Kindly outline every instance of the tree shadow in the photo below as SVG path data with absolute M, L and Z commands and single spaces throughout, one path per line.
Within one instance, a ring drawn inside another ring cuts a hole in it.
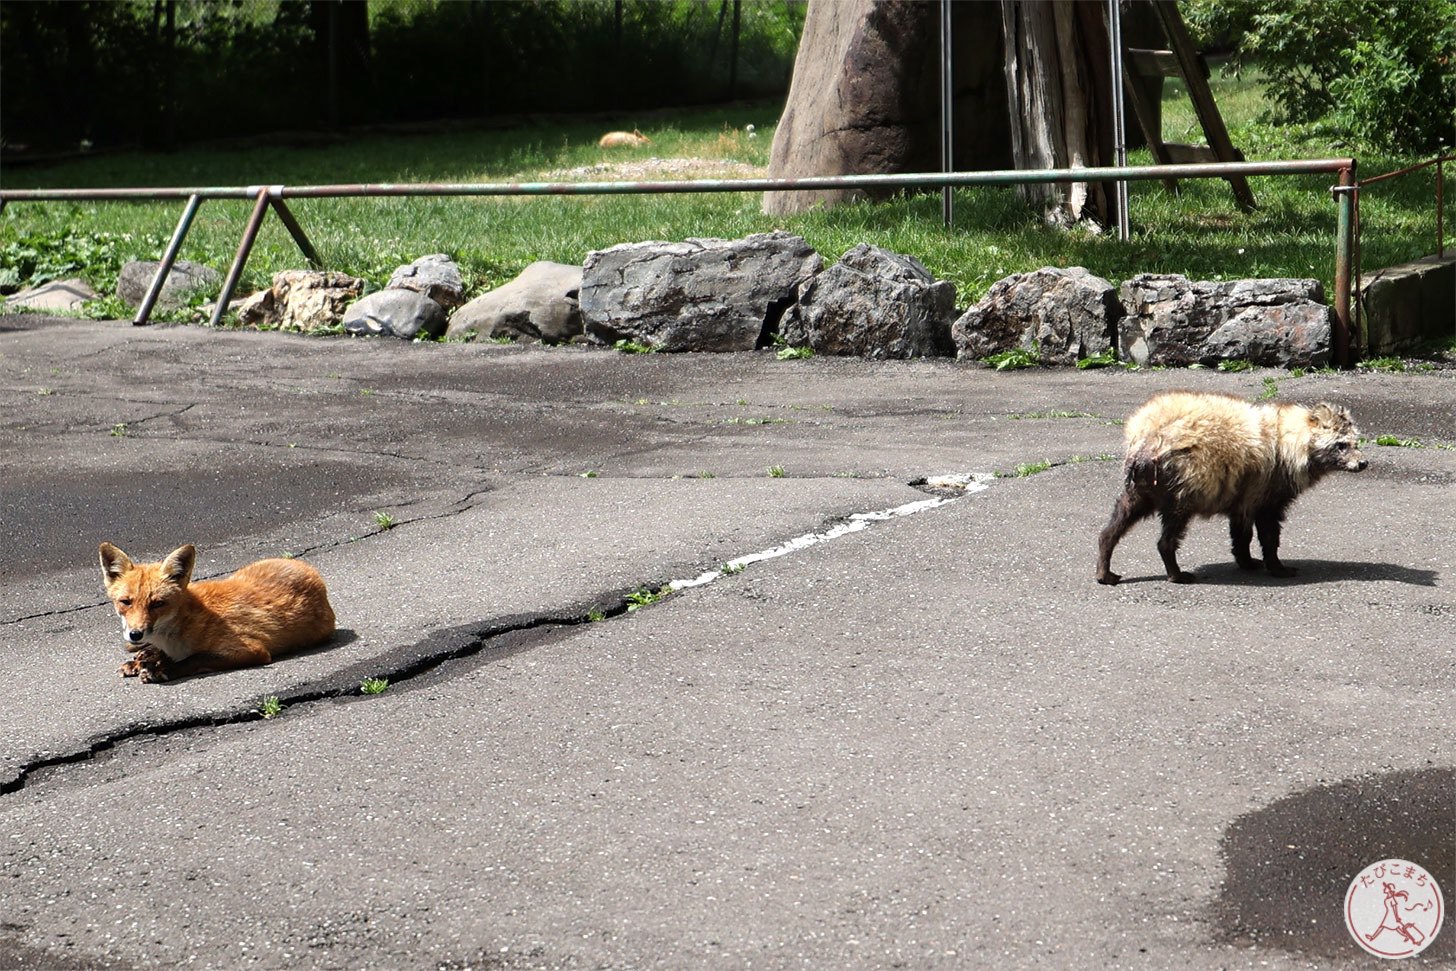
M 1456 880 L 1451 847 L 1452 806 L 1456 804 L 1456 772 L 1446 767 L 1380 773 L 1310 788 L 1235 819 L 1226 829 L 1220 847 L 1226 871 L 1213 914 L 1217 936 L 1227 943 L 1259 945 L 1330 957 L 1347 957 L 1356 952 L 1342 917 L 1344 896 L 1353 877 L 1370 864 L 1386 859 L 1403 859 L 1423 866 L 1443 889 Z M 1443 964 L 1456 955 L 1456 934 L 1439 935 L 1421 958 Z

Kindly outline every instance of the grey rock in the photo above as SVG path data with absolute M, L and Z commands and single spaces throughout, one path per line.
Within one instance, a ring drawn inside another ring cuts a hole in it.
M 1122 358 L 1143 365 L 1212 365 L 1224 360 L 1243 359 L 1262 366 L 1317 367 L 1329 364 L 1333 313 L 1323 301 L 1322 284 L 1312 279 L 1262 279 L 1227 281 L 1191 281 L 1178 274 L 1140 274 L 1124 282 L 1119 293 L 1126 313 L 1119 327 L 1119 347 Z
M 937 281 L 915 258 L 861 243 L 844 254 L 842 258 L 801 287 L 797 305 L 787 313 L 781 335 L 790 345 L 811 347 L 818 353 L 884 359 L 939 356 L 951 353 L 950 328 L 955 312 L 955 286 L 947 281 Z
M 446 254 L 432 254 L 420 258 L 395 270 L 385 289 L 404 289 L 423 294 L 433 300 L 447 310 L 460 306 L 464 301 L 464 286 L 458 265 Z
M 817 273 L 824 261 L 801 237 L 778 231 L 734 240 L 692 238 L 680 243 L 650 242 L 623 244 L 589 254 L 584 264 L 579 299 L 587 333 L 610 344 L 626 338 L 665 351 L 748 351 L 767 343 L 786 307 L 792 304 L 801 284 Z
M 422 335 L 434 338 L 444 334 L 447 322 L 445 310 L 439 303 L 419 292 L 407 289 L 384 289 L 368 295 L 349 306 L 343 316 L 343 327 L 347 333 L 359 335 L 390 336 L 410 340 Z
M 65 311 L 79 310 L 88 301 L 97 299 L 100 295 L 82 279 L 73 278 L 63 280 L 51 281 L 17 293 L 2 302 L 6 312 L 24 308 L 34 310 Z
M 1040 359 L 1048 363 L 1074 364 L 1081 358 L 1103 353 L 1111 348 L 1123 310 L 1113 284 L 1081 267 L 1061 268 L 1046 267 L 1030 273 L 1015 274 L 994 283 L 985 297 L 954 322 L 951 335 L 961 359 L 978 359 L 1019 347 L 1038 350 Z
M 470 301 L 451 316 L 445 336 L 460 339 L 507 337 L 519 340 L 537 340 L 547 343 L 562 343 L 582 334 L 584 329 L 578 300 L 583 274 L 582 267 L 539 260 L 526 268 L 515 279 Z
M 221 289 L 222 275 L 206 265 L 184 260 L 177 260 L 170 270 L 155 304 L 155 309 L 166 310 L 186 306 L 194 294 L 202 292 L 213 296 Z M 143 302 L 161 261 L 131 261 L 124 265 L 118 277 L 116 295 L 129 306 L 138 307 Z

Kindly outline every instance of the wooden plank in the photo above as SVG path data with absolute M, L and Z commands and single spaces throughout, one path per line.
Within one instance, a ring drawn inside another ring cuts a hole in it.
M 1141 78 L 1134 75 L 1125 60 L 1123 66 L 1123 78 L 1126 101 L 1131 104 L 1137 122 L 1142 131 L 1151 154 L 1156 164 L 1170 164 L 1170 159 L 1167 153 L 1157 121 L 1158 116 L 1148 101 L 1148 97 L 1140 82 Z M 1177 180 L 1170 178 L 1162 178 L 1162 184 L 1169 193 L 1176 194 L 1178 190 Z
M 1205 145 L 1191 145 L 1171 143 L 1163 146 L 1172 164 L 1192 164 L 1224 161 L 1217 157 L 1213 149 Z
M 1180 66 L 1180 70 L 1207 140 L 1217 159 L 1221 161 L 1236 161 L 1241 157 L 1233 145 L 1204 76 L 1200 71 L 1200 57 L 1196 54 L 1190 37 L 1173 0 L 1153 0 L 1153 7 L 1162 23 L 1170 44 Z M 1228 181 L 1241 208 L 1249 212 L 1257 207 L 1246 178 L 1242 176 L 1229 176 Z
M 1146 77 L 1181 77 L 1180 65 L 1173 51 L 1129 48 L 1125 50 L 1125 61 L 1132 63 L 1136 75 Z M 1204 67 L 1207 76 L 1206 61 Z

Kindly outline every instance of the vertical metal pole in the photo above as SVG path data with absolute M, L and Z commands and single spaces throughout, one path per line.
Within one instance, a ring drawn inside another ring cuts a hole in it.
M 226 278 L 212 317 L 208 325 L 214 327 L 219 325 L 238 282 L 265 215 L 269 207 L 270 191 L 267 187 L 257 193 L 255 206 L 247 224 L 233 263 Z
M 185 208 L 159 264 L 158 268 L 133 321 L 134 326 L 145 325 L 179 253 L 181 245 L 195 216 L 201 201 L 201 195 L 193 194 L 189 198 Z
M 954 171 L 953 134 L 953 74 L 951 34 L 951 0 L 940 0 L 941 91 L 941 171 L 948 173 Z M 943 222 L 947 230 L 953 226 L 953 187 L 947 184 L 942 191 Z
M 1111 90 L 1113 113 L 1115 165 L 1121 167 L 1126 165 L 1126 124 L 1123 73 L 1123 49 L 1119 0 L 1107 0 L 1107 10 L 1110 54 L 1111 58 Z M 1130 239 L 1128 182 L 1120 180 L 1115 183 L 1115 205 L 1119 239 L 1125 242 Z
M 1334 285 L 1335 289 L 1335 330 L 1332 336 L 1332 349 L 1335 367 L 1349 367 L 1353 362 L 1351 356 L 1351 295 L 1355 221 L 1354 214 L 1356 187 L 1355 172 L 1356 163 L 1352 160 L 1349 168 L 1340 169 L 1338 186 L 1334 189 L 1337 205 L 1337 230 Z
M 1438 243 L 1438 259 L 1444 258 L 1443 209 L 1444 211 L 1443 188 L 1444 177 L 1443 172 L 1443 158 L 1438 157 L 1436 163 L 1436 212 Z

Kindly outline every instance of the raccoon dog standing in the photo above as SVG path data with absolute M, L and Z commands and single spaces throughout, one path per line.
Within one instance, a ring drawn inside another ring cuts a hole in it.
M 1193 516 L 1228 515 L 1234 559 L 1244 570 L 1264 566 L 1273 576 L 1288 577 L 1296 572 L 1278 559 L 1281 525 L 1288 509 L 1298 495 L 1331 471 L 1361 471 L 1367 466 L 1358 449 L 1358 430 L 1345 408 L 1323 402 L 1310 408 L 1288 403 L 1251 404 L 1233 396 L 1211 393 L 1173 392 L 1153 396 L 1126 421 L 1125 485 L 1108 523 L 1099 536 L 1096 578 L 1102 584 L 1115 584 L 1122 578 L 1110 569 L 1112 552 L 1122 537 L 1136 522 L 1156 512 L 1161 515 L 1162 531 L 1157 546 L 1170 582 L 1191 583 L 1196 577 L 1180 569 L 1175 555 Z M 1263 560 L 1250 556 L 1250 545 L 1257 531 Z

